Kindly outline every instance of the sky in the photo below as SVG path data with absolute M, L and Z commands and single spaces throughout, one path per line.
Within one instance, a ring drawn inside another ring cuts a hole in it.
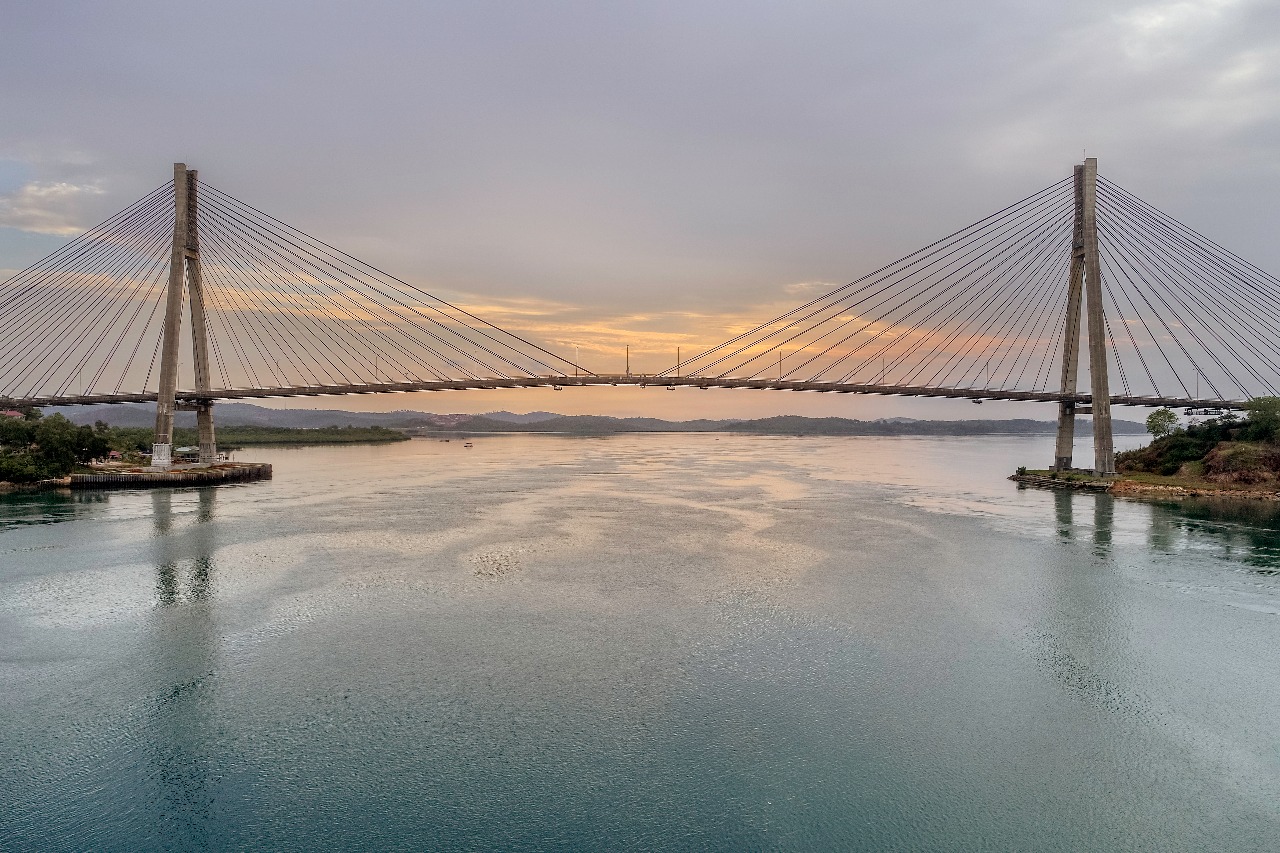
M 601 372 L 621 370 L 627 344 L 636 371 L 665 369 L 676 355 L 713 345 L 830 287 L 843 284 L 1070 174 L 1084 155 L 1099 157 L 1099 172 L 1265 269 L 1280 270 L 1280 5 L 1246 0 L 1190 2 L 678 2 L 23 2 L 0 0 L 5 36 L 0 75 L 0 274 L 20 270 L 170 178 L 174 160 L 200 170 L 201 179 L 414 284 L 478 310 L 496 324 L 535 338 Z M 443 411 L 537 410 L 673 417 L 747 417 L 786 413 L 859 417 L 1052 417 L 1049 407 L 848 396 L 605 388 L 332 399 L 287 404 Z

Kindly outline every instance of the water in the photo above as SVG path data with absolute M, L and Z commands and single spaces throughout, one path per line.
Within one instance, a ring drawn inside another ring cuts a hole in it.
M 1018 489 L 1003 478 L 1013 466 L 1050 458 L 1045 438 L 892 439 L 644 435 L 595 439 L 521 435 L 387 446 L 253 451 L 240 456 L 275 464 L 275 481 L 214 489 L 0 497 L 0 850 L 781 850 L 1275 850 L 1280 836 L 1280 509 L 1272 505 L 1154 504 Z

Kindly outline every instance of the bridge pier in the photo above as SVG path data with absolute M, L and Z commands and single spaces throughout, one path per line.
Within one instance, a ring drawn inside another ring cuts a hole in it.
M 1096 217 L 1097 159 L 1088 157 L 1082 165 L 1075 167 L 1075 209 L 1067 311 L 1064 329 L 1063 356 L 1060 390 L 1063 396 L 1074 396 L 1077 392 L 1082 300 L 1087 311 L 1091 401 L 1088 409 L 1079 408 L 1075 400 L 1060 400 L 1057 440 L 1053 468 L 1062 471 L 1071 469 L 1076 414 L 1089 414 L 1093 419 L 1094 473 L 1111 477 L 1115 470 L 1107 359 L 1108 355 Z
M 176 398 L 179 368 L 179 349 L 184 293 L 190 291 L 196 392 L 210 392 L 208 334 L 200 262 L 197 211 L 198 173 L 181 163 L 174 163 L 175 216 L 162 343 L 162 353 L 152 458 L 152 468 L 163 470 L 171 467 L 174 413 L 179 409 Z M 195 405 L 200 441 L 200 463 L 211 464 L 218 461 L 211 399 L 205 398 Z
M 197 406 L 197 423 L 199 438 L 199 459 L 201 464 L 213 464 L 218 461 L 213 414 L 213 401 L 204 401 Z
M 1105 323 L 1096 214 L 1097 158 L 1087 158 L 1083 167 L 1082 215 L 1091 384 L 1091 415 L 1093 419 L 1094 471 L 1097 475 L 1112 476 L 1116 473 L 1115 469 L 1108 369 L 1107 333 Z
M 1063 395 L 1074 395 L 1077 391 L 1080 336 L 1081 306 L 1085 268 L 1083 232 L 1083 166 L 1076 166 L 1074 175 L 1075 205 L 1071 261 L 1068 282 L 1069 288 L 1065 322 L 1060 390 Z M 1075 427 L 1076 405 L 1074 401 L 1060 400 L 1054 470 L 1071 470 Z

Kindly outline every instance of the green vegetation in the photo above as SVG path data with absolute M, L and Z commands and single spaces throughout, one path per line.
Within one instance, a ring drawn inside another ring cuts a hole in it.
M 305 445 L 392 442 L 409 439 L 400 431 L 378 426 L 367 427 L 333 426 L 311 429 L 259 426 L 232 426 L 218 427 L 217 437 L 219 448 L 228 449 L 249 446 L 278 445 Z M 154 435 L 152 429 L 143 427 L 114 427 L 107 430 L 111 448 L 125 454 L 151 451 Z M 196 429 L 179 428 L 174 431 L 174 446 L 197 446 L 199 439 Z
M 33 410 L 21 418 L 0 416 L 0 482 L 24 484 L 62 477 L 71 473 L 75 466 L 106 455 L 110 448 L 109 429 L 104 423 L 95 427 L 77 426 L 60 415 L 42 417 L 39 411 Z
M 0 482 L 23 484 L 64 477 L 93 460 L 106 458 L 111 451 L 117 451 L 128 462 L 140 464 L 152 449 L 153 429 L 141 427 L 112 427 L 100 421 L 93 426 L 77 426 L 59 414 L 43 417 L 37 409 L 20 418 L 0 416 Z M 408 440 L 404 433 L 383 427 L 329 427 L 314 429 L 248 426 L 229 426 L 218 430 L 219 447 L 232 448 L 256 445 L 305 445 L 390 442 Z M 173 438 L 176 446 L 195 446 L 199 440 L 195 429 L 177 429 Z
M 1137 478 L 1141 475 L 1159 475 L 1166 478 L 1177 476 L 1181 482 L 1233 486 L 1248 486 L 1277 483 L 1280 479 L 1280 397 L 1265 397 L 1252 400 L 1246 405 L 1247 418 L 1243 419 L 1230 413 L 1182 428 L 1168 423 L 1168 418 L 1151 419 L 1169 410 L 1160 410 L 1148 418 L 1148 428 L 1156 438 L 1146 447 L 1117 454 L 1116 461 L 1119 472 Z
M 1171 410 L 1167 408 L 1160 408 L 1147 417 L 1145 424 L 1148 431 L 1154 438 L 1161 438 L 1174 432 L 1178 427 L 1177 415 Z
M 408 436 L 400 431 L 379 426 L 360 427 L 346 426 L 333 426 L 305 429 L 263 426 L 227 426 L 219 429 L 217 435 L 220 446 L 237 447 L 256 445 L 301 445 L 398 442 L 408 440 Z M 195 430 L 178 430 L 181 440 L 175 437 L 175 441 L 180 444 L 195 444 L 199 441 Z

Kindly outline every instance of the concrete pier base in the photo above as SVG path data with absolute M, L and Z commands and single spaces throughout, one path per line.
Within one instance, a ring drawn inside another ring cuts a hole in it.
M 70 480 L 70 489 L 136 488 L 199 486 L 272 479 L 272 465 L 265 463 L 223 463 L 214 465 L 199 465 L 172 467 L 167 470 L 143 469 L 105 471 L 89 474 L 72 474 Z

